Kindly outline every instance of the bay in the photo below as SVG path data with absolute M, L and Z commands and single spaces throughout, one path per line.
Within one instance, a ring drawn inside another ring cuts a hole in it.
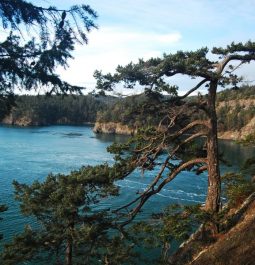
M 43 181 L 49 173 L 68 173 L 79 168 L 84 165 L 94 165 L 106 162 L 113 163 L 113 158 L 111 154 L 107 153 L 106 148 L 113 142 L 123 142 L 128 138 L 124 136 L 108 135 L 98 135 L 94 134 L 90 126 L 58 126 L 22 128 L 1 126 L 0 131 L 0 204 L 5 204 L 10 208 L 0 216 L 4 218 L 0 223 L 0 230 L 4 235 L 4 239 L 1 244 L 7 242 L 17 233 L 23 230 L 24 225 L 27 223 L 27 219 L 20 214 L 18 203 L 14 200 L 12 183 L 14 179 L 22 183 L 31 183 L 35 180 Z M 207 177 L 205 173 L 198 176 L 190 172 L 182 172 L 175 180 L 168 185 L 158 194 L 152 197 L 145 206 L 142 213 L 135 220 L 140 220 L 146 218 L 153 212 L 158 212 L 171 203 L 184 203 L 188 204 L 197 203 L 204 203 L 206 196 Z M 120 188 L 120 196 L 113 199 L 105 199 L 96 207 L 101 208 L 109 208 L 113 209 L 123 205 L 130 201 L 137 195 L 136 193 L 145 189 L 155 175 L 153 171 L 149 172 L 144 177 L 138 170 L 125 179 L 117 182 L 117 184 Z M 220 141 L 220 149 L 225 152 L 225 156 L 232 164 L 232 168 L 221 165 L 222 172 L 231 171 L 238 171 L 245 159 L 255 155 L 255 148 L 238 145 L 231 141 Z

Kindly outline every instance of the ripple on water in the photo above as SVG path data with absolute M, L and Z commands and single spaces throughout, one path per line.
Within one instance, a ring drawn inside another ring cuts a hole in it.
M 66 173 L 79 168 L 83 165 L 94 165 L 106 162 L 112 164 L 114 161 L 112 155 L 106 152 L 106 147 L 110 145 L 113 141 L 121 141 L 127 137 L 108 135 L 100 136 L 94 135 L 90 127 L 82 126 L 52 126 L 44 128 L 24 128 L 0 127 L 0 185 L 1 203 L 5 203 L 9 206 L 9 210 L 1 214 L 4 219 L 1 223 L 1 231 L 4 232 L 5 240 L 9 240 L 14 234 L 22 230 L 28 219 L 20 215 L 19 210 L 18 203 L 14 201 L 12 181 L 15 179 L 22 183 L 30 183 L 38 179 L 42 181 L 47 176 L 49 172 L 58 173 Z M 206 175 L 197 176 L 189 172 L 183 172 L 179 176 L 161 190 L 157 195 L 152 197 L 144 206 L 142 213 L 138 216 L 136 220 L 141 220 L 149 216 L 153 212 L 158 212 L 171 203 L 203 203 L 205 199 L 207 180 Z M 100 204 L 94 206 L 98 210 L 107 208 L 116 209 L 140 195 L 136 194 L 145 190 L 156 174 L 153 170 L 144 176 L 138 171 L 136 171 L 127 178 L 116 182 L 120 189 L 120 196 L 113 198 L 102 200 Z M 230 145 L 224 142 L 223 146 L 231 158 L 234 153 L 235 157 L 245 157 L 255 154 L 255 148 L 247 150 L 243 147 L 236 149 L 235 145 Z M 235 163 L 235 168 L 238 168 L 239 164 Z

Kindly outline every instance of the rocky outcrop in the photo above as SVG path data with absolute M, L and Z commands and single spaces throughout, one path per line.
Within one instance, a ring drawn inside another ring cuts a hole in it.
M 33 122 L 32 119 L 26 116 L 21 117 L 17 119 L 14 119 L 14 118 L 11 113 L 10 115 L 7 116 L 2 120 L 2 124 L 10 125 L 23 126 L 37 126 L 41 124 L 35 123 Z
M 246 109 L 251 106 L 254 106 L 255 104 L 255 99 L 249 98 L 251 99 L 240 99 L 232 100 L 222 101 L 218 103 L 217 108 L 218 109 L 227 105 L 228 106 L 234 108 L 238 104 L 244 108 Z
M 233 140 L 239 140 L 243 139 L 247 136 L 251 134 L 255 133 L 255 116 L 250 122 L 238 131 L 230 131 L 220 132 L 218 135 L 220 139 Z
M 95 133 L 118 134 L 125 135 L 132 135 L 136 134 L 137 130 L 137 128 L 132 128 L 127 125 L 124 125 L 120 123 L 110 122 L 104 122 L 106 123 L 100 122 L 96 122 L 94 127 L 93 130 Z M 248 135 L 255 133 L 255 116 L 250 122 L 239 131 L 231 131 L 219 132 L 218 135 L 220 139 L 231 140 L 239 140 L 243 139 Z
M 131 135 L 135 134 L 137 132 L 137 128 L 131 128 L 127 125 L 124 125 L 120 123 L 110 122 L 103 123 L 99 122 L 96 122 L 94 127 L 93 130 L 96 133 L 101 133 L 114 134 Z
M 12 114 L 11 114 L 7 116 L 0 122 L 7 125 L 13 125 L 13 118 Z
M 246 138 L 247 136 L 255 133 L 255 117 L 253 117 L 249 122 L 245 120 L 246 124 L 239 130 L 223 130 L 218 133 L 219 138 L 229 140 L 242 140 Z M 227 107 L 227 112 L 226 117 L 227 117 L 232 114 L 236 107 L 239 106 L 239 107 L 242 111 L 248 111 L 248 109 L 253 108 L 255 105 L 255 99 L 253 98 L 250 98 L 246 99 L 239 99 L 223 101 L 217 103 L 217 112 L 219 112 L 222 108 Z M 222 120 L 221 122 L 223 123 L 226 121 Z M 236 113 L 237 116 L 240 113 Z M 221 117 L 220 113 L 218 116 Z

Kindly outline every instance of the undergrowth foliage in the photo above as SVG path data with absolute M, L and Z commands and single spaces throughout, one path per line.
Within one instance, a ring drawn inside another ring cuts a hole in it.
M 251 180 L 247 177 L 240 173 L 226 173 L 222 178 L 223 183 L 224 187 L 223 192 L 223 196 L 226 196 L 228 201 L 229 207 L 236 207 L 240 205 L 251 193 L 255 192 L 255 183 L 251 182 Z

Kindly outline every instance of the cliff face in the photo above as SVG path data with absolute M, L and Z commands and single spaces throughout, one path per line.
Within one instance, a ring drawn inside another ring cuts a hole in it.
M 255 133 L 255 115 L 254 117 L 255 109 L 255 99 L 251 98 L 249 99 L 242 99 L 228 100 L 217 102 L 218 127 L 219 131 L 218 135 L 220 139 L 237 140 L 242 140 L 247 136 Z M 131 127 L 127 126 L 124 122 L 113 122 L 115 121 L 108 122 L 104 122 L 104 118 L 100 121 L 95 124 L 94 131 L 100 133 L 105 133 L 126 134 L 128 135 L 136 133 L 137 129 L 138 128 L 134 129 L 135 126 Z
M 125 135 L 132 135 L 136 134 L 137 130 L 137 128 L 131 128 L 127 125 L 124 125 L 120 123 L 110 122 L 96 122 L 94 127 L 93 130 L 95 133 L 118 134 Z M 230 140 L 239 140 L 243 139 L 247 136 L 255 132 L 255 116 L 249 123 L 240 130 L 236 131 L 229 131 L 219 132 L 217 136 L 221 139 Z
M 220 133 L 218 134 L 220 139 L 234 140 L 238 140 L 243 139 L 247 136 L 253 133 L 255 133 L 255 116 L 251 121 L 239 130 L 231 131 L 218 132 Z
M 2 120 L 2 124 L 10 125 L 25 126 L 36 126 L 40 125 L 37 121 L 36 123 L 32 121 L 32 119 L 27 116 L 24 116 L 17 119 L 14 119 L 13 115 L 11 114 L 7 116 Z
M 247 136 L 255 133 L 255 99 L 250 98 L 248 99 L 239 99 L 222 101 L 217 104 L 217 112 L 219 124 L 218 123 L 219 133 L 219 138 L 224 139 L 239 140 L 243 139 Z
M 131 128 L 127 125 L 124 125 L 120 123 L 110 122 L 103 123 L 97 122 L 96 121 L 93 131 L 96 133 L 101 133 L 114 134 L 131 135 L 135 134 L 137 131 L 137 129 L 135 128 Z

